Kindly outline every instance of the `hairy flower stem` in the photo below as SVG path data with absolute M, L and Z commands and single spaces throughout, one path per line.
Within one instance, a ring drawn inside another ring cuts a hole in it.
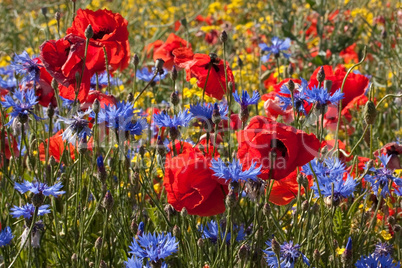
M 27 237 L 22 243 L 20 248 L 13 260 L 8 267 L 8 268 L 12 268 L 14 264 L 19 257 L 21 253 L 24 248 L 27 241 L 30 240 L 31 234 L 32 231 L 35 224 L 36 218 L 38 214 L 39 208 L 40 207 L 35 207 L 34 215 L 33 215 L 30 228 L 28 232 Z M 31 245 L 28 246 L 31 248 Z M 30 256 L 29 254 L 29 258 L 30 260 Z
M 153 82 L 157 75 L 158 74 L 156 70 L 153 76 L 146 86 L 142 89 L 136 98 L 134 99 L 133 103 L 134 105 L 139 98 L 144 92 L 151 84 Z

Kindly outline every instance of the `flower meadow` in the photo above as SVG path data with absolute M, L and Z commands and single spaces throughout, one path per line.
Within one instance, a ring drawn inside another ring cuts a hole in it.
M 399 1 L 359 0 L 332 1 L 322 0 L 274 1 L 184 1 L 88 0 L 36 1 L 6 0 L 1 3 L 0 20 L 5 27 L 0 34 L 0 203 L 0 267 L 123 267 L 134 268 L 153 267 L 241 267 L 402 267 L 402 90 L 402 6 Z

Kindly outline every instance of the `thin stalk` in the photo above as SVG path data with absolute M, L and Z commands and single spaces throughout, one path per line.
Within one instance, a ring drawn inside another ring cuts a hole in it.
M 134 99 L 133 104 L 137 103 L 136 102 L 139 98 L 144 92 L 151 84 L 157 75 L 157 72 L 155 72 L 153 77 L 152 78 L 148 83 L 141 91 L 138 96 Z

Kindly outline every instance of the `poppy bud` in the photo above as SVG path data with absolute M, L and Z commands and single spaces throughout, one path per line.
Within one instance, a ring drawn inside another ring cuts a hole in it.
M 244 244 L 239 248 L 238 254 L 238 258 L 241 260 L 246 260 L 250 252 L 250 247 L 248 245 Z
M 170 220 L 172 216 L 174 216 L 176 214 L 176 210 L 174 209 L 172 205 L 168 204 L 166 204 L 164 208 L 165 213 L 167 214 L 167 218 Z
M 78 146 L 78 150 L 79 154 L 84 154 L 86 153 L 88 148 L 87 143 L 87 139 L 86 134 L 84 134 L 80 141 Z
M 188 19 L 184 18 L 180 20 L 180 22 L 186 29 L 188 25 L 187 20 Z
M 199 238 L 197 242 L 197 246 L 201 248 L 204 246 L 204 242 L 202 238 Z
M 314 214 L 318 212 L 320 208 L 320 206 L 316 203 L 314 203 L 312 207 L 312 211 Z
M 57 164 L 57 162 L 54 156 L 52 154 L 49 158 L 48 164 L 51 166 L 53 166 Z
M 281 251 L 280 245 L 276 240 L 274 237 L 271 241 L 271 246 L 273 251 L 276 255 L 280 255 L 280 249 Z
M 369 169 L 373 168 L 374 164 L 374 160 L 372 159 L 370 159 L 367 163 L 367 169 Z
M 172 232 L 175 237 L 180 238 L 181 230 L 179 226 L 175 225 L 173 228 Z
M 101 260 L 100 263 L 99 268 L 107 268 L 108 267 L 105 261 L 103 260 Z
M 56 12 L 55 14 L 55 18 L 58 22 L 59 21 L 61 17 L 61 13 L 60 12 Z
M 178 105 L 180 100 L 179 101 L 179 96 L 177 91 L 173 91 L 171 94 L 170 99 L 171 103 L 175 106 L 177 106 Z
M 225 202 L 226 206 L 231 208 L 235 206 L 236 202 L 236 196 L 233 190 L 234 189 L 231 189 L 226 197 L 226 198 Z
M 271 212 L 271 208 L 269 204 L 270 203 L 265 203 L 263 207 L 263 215 L 265 216 L 269 216 Z
M 176 80 L 178 76 L 178 72 L 175 66 L 174 65 L 171 73 L 171 78 L 174 82 Z
M 132 62 L 135 67 L 138 66 L 139 62 L 139 58 L 137 54 L 134 54 L 133 59 L 132 57 Z
M 401 225 L 397 224 L 395 224 L 393 228 L 393 230 L 397 233 L 399 233 L 401 230 Z
M 186 208 L 184 207 L 183 207 L 180 214 L 181 214 L 181 217 L 185 217 L 184 218 L 188 216 L 188 212 Z
M 321 257 L 321 255 L 318 249 L 315 249 L 313 253 L 313 257 L 314 261 L 319 262 L 319 261 Z
M 76 262 L 78 259 L 78 257 L 76 253 L 74 253 L 71 257 L 71 261 L 74 262 Z
M 238 66 L 241 68 L 244 66 L 243 62 L 240 57 L 237 57 Z
M 96 241 L 95 242 L 94 247 L 99 250 L 102 246 L 103 241 L 102 238 L 103 237 L 98 237 Z
M 332 83 L 334 83 L 330 80 L 324 80 L 324 89 L 328 91 L 326 92 L 330 92 L 332 87 Z
M 218 104 L 216 103 L 215 102 L 213 111 L 212 116 L 212 122 L 215 124 L 219 124 L 221 120 L 221 116 L 219 110 Z
M 317 74 L 317 77 L 316 77 L 319 83 L 322 83 L 325 79 L 325 74 L 323 66 L 322 65 Z
M 50 103 L 48 107 L 46 113 L 47 111 L 47 116 L 51 119 L 53 116 L 55 111 L 53 105 Z
M 102 204 L 105 209 L 109 211 L 113 208 L 114 202 L 113 198 L 110 192 L 111 191 L 107 191 L 107 192 L 104 197 Z
M 33 194 L 31 199 L 32 203 L 35 207 L 39 207 L 42 206 L 45 196 L 40 192 L 39 193 Z
M 225 30 L 223 30 L 220 35 L 220 39 L 222 43 L 225 43 L 227 41 L 228 37 L 228 36 Z
M 287 86 L 290 92 L 293 92 L 295 88 L 295 85 L 293 80 L 289 80 L 287 84 Z
M 387 220 L 388 223 L 393 226 L 396 222 L 395 217 L 391 216 L 389 216 Z
M 293 63 L 289 63 L 287 70 L 289 78 L 290 77 L 292 76 L 294 72 L 294 68 L 292 64 Z
M 307 211 L 309 207 L 309 203 L 308 200 L 306 200 L 301 204 L 301 208 L 303 211 Z
M 127 102 L 131 102 L 130 103 L 134 101 L 134 95 L 130 92 L 127 97 Z
M 53 78 L 51 82 L 51 86 L 55 91 L 58 90 L 58 82 Z
M 48 11 L 47 7 L 43 7 L 42 9 L 41 7 L 41 11 L 45 18 L 47 15 L 47 11 Z
M 93 262 L 89 262 L 88 266 L 89 264 L 89 267 L 94 267 L 95 265 L 95 263 Z
M 92 38 L 94 34 L 93 28 L 92 28 L 91 24 L 89 24 L 86 29 L 85 32 L 85 37 L 88 39 Z
M 155 72 L 158 72 L 159 74 L 163 74 L 164 70 L 163 69 L 164 62 L 165 63 L 163 59 L 158 58 L 157 60 L 156 58 L 155 65 Z
M 134 234 L 136 234 L 138 230 L 138 226 L 135 219 L 133 219 L 130 225 L 130 231 Z
M 366 124 L 370 124 L 370 125 L 374 124 L 377 113 L 376 108 L 373 102 L 369 100 L 365 105 L 364 110 L 364 122 L 365 120 Z

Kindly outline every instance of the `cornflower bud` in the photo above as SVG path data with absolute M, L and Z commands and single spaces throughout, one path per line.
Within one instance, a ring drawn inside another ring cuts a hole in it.
M 317 77 L 316 77 L 319 83 L 322 83 L 325 79 L 325 72 L 323 66 L 321 66 L 321 67 L 317 74 Z
M 57 163 L 57 162 L 54 156 L 52 154 L 49 158 L 49 163 L 47 163 L 51 166 L 55 166 Z
M 180 100 L 179 97 L 178 91 L 173 91 L 171 94 L 170 99 L 171 103 L 175 106 L 177 106 L 178 105 Z
M 138 226 L 135 219 L 133 219 L 130 225 L 130 231 L 134 234 L 136 234 L 138 229 Z
M 364 109 L 364 121 L 367 122 L 365 123 L 370 125 L 374 124 L 377 115 L 377 111 L 375 105 L 372 101 L 370 101 L 370 100 L 366 102 Z
M 370 169 L 374 167 L 374 161 L 375 160 L 371 159 L 367 162 L 367 169 Z
M 288 81 L 287 86 L 290 92 L 293 92 L 295 88 L 295 85 L 293 80 L 292 79 Z
M 228 36 L 225 30 L 223 30 L 220 35 L 220 39 L 222 43 L 225 43 L 227 41 L 228 37 Z
M 72 262 L 76 262 L 78 259 L 78 257 L 76 253 L 73 253 L 73 255 L 71 257 Z
M 204 246 L 204 240 L 201 238 L 199 238 L 197 242 L 197 246 L 201 248 Z
M 309 207 L 309 203 L 308 200 L 306 200 L 301 204 L 301 208 L 303 211 L 307 211 Z
M 105 209 L 109 211 L 113 208 L 114 202 L 113 198 L 110 192 L 111 191 L 107 191 L 107 192 L 104 197 L 102 204 Z
M 107 268 L 108 266 L 104 260 L 101 260 L 100 263 L 99 268 Z
M 93 37 L 94 33 L 93 29 L 91 25 L 92 24 L 89 24 L 86 29 L 85 32 L 85 36 L 87 39 L 91 39 Z
M 227 207 L 233 208 L 236 203 L 236 196 L 233 189 L 230 189 L 230 190 L 227 196 L 226 197 L 225 203 Z
M 94 247 L 99 250 L 102 246 L 103 242 L 102 237 L 98 237 L 96 241 L 95 242 Z

